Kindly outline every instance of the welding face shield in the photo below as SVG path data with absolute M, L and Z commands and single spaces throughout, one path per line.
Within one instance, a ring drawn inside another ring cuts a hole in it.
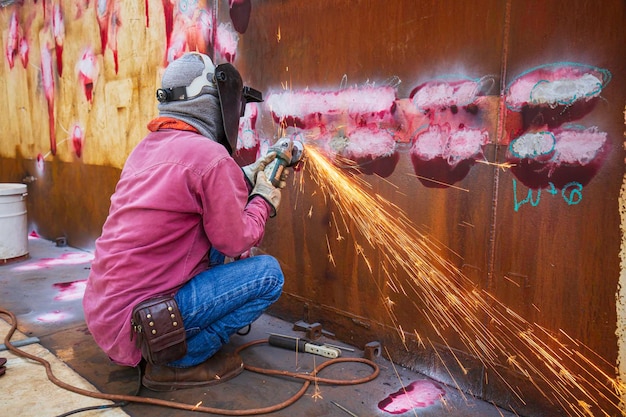
M 250 102 L 261 102 L 263 101 L 261 92 L 250 87 L 244 86 L 240 75 L 236 68 L 230 63 L 221 64 L 216 67 L 214 79 L 217 89 L 220 102 L 224 129 L 228 144 L 224 144 L 231 154 L 236 150 L 239 126 L 239 120 L 245 113 L 246 104 Z
M 245 107 L 248 102 L 263 102 L 261 92 L 243 85 L 242 79 L 236 68 L 230 63 L 221 64 L 215 67 L 209 57 L 203 54 L 193 53 L 202 59 L 204 66 L 202 73 L 193 79 L 188 85 L 169 88 L 159 88 L 156 93 L 157 100 L 162 103 L 191 100 L 203 94 L 209 94 L 202 91 L 205 86 L 216 89 L 220 103 L 222 121 L 225 134 L 225 138 L 218 138 L 218 142 L 225 146 L 231 155 L 236 149 L 239 126 L 239 119 L 245 114 Z

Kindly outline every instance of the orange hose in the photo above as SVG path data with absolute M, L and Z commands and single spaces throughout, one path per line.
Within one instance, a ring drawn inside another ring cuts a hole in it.
M 44 366 L 48 379 L 53 383 L 63 389 L 85 396 L 106 400 L 140 403 L 190 411 L 235 416 L 255 415 L 271 413 L 285 408 L 291 405 L 303 396 L 312 381 L 332 385 L 354 385 L 368 382 L 376 378 L 380 371 L 378 366 L 375 362 L 362 358 L 338 358 L 329 360 L 315 367 L 311 374 L 303 374 L 271 369 L 259 368 L 244 364 L 245 369 L 252 372 L 270 375 L 285 376 L 304 380 L 303 385 L 298 392 L 288 399 L 280 403 L 267 407 L 242 410 L 229 410 L 188 404 L 172 401 L 130 395 L 110 394 L 86 390 L 66 383 L 58 379 L 53 373 L 49 362 L 15 347 L 9 342 L 17 328 L 17 319 L 13 313 L 0 308 L 0 313 L 9 316 L 11 320 L 11 328 L 5 337 L 4 343 L 8 350 L 19 356 L 27 358 L 37 362 Z M 338 363 L 344 363 L 351 362 L 364 363 L 372 368 L 373 372 L 364 378 L 349 380 L 342 380 L 323 378 L 316 376 L 320 371 L 328 366 Z M 267 339 L 261 339 L 242 345 L 236 350 L 238 353 L 254 345 L 267 343 Z

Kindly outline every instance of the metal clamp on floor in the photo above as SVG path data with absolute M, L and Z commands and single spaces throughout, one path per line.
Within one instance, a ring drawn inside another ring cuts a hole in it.
M 381 346 L 380 342 L 376 341 L 373 341 L 366 344 L 364 350 L 364 358 L 368 359 L 369 360 L 374 360 L 376 356 L 377 357 L 380 357 L 381 353 Z
M 317 322 L 310 324 L 301 320 L 294 324 L 293 330 L 306 332 L 306 338 L 311 340 L 315 340 L 319 339 L 323 335 L 329 337 L 335 337 L 334 333 L 329 332 L 323 329 L 321 324 Z

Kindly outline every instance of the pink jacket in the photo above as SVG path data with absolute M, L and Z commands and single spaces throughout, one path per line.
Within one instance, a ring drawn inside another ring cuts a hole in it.
M 86 322 L 97 344 L 119 365 L 135 366 L 141 361 L 141 354 L 131 339 L 130 319 L 133 306 L 146 299 L 163 294 L 173 294 L 192 277 L 207 268 L 207 256 L 209 249 L 213 247 L 227 256 L 236 257 L 261 242 L 270 209 L 269 203 L 257 196 L 248 202 L 249 190 L 242 171 L 223 146 L 194 132 L 168 129 L 150 133 L 133 151 L 127 160 L 114 194 L 111 198 L 111 207 L 100 238 L 96 240 L 95 256 L 87 283 L 83 304 Z

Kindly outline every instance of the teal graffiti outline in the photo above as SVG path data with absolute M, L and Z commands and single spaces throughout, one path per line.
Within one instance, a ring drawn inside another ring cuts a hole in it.
M 584 187 L 582 183 L 575 181 L 565 184 L 561 190 L 561 196 L 568 206 L 579 204 L 583 199 L 582 191 Z M 532 207 L 537 207 L 540 201 L 542 189 L 537 190 L 537 195 L 536 200 L 533 200 L 533 190 L 529 188 L 525 199 L 518 202 L 517 193 L 517 182 L 515 178 L 512 179 L 513 185 L 514 207 L 514 211 L 518 212 L 520 207 L 525 204 L 530 203 Z M 545 189 L 548 193 L 557 196 L 559 192 L 552 182 L 549 182 L 549 187 Z
M 529 188 L 528 191 L 527 196 L 525 199 L 518 203 L 517 196 L 517 182 L 514 178 L 513 181 L 514 204 L 514 211 L 517 212 L 522 205 L 530 202 L 531 206 L 535 207 L 539 204 L 541 195 L 541 188 L 537 192 L 537 198 L 535 203 L 532 198 L 533 190 Z
M 574 205 L 579 204 L 583 198 L 582 194 L 583 186 L 580 182 L 572 181 L 574 182 L 567 183 L 562 189 L 561 193 L 564 200 L 568 205 Z M 571 187 L 575 187 L 577 188 L 571 191 L 569 197 L 566 198 L 565 191 Z M 577 195 L 579 197 L 577 201 L 573 201 L 573 195 Z

